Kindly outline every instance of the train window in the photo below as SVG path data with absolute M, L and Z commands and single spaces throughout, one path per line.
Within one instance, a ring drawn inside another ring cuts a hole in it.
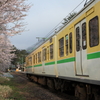
M 89 35 L 90 47 L 93 47 L 98 45 L 99 43 L 99 29 L 98 16 L 95 17 L 89 21 Z
M 38 63 L 39 61 L 39 51 L 38 53 Z
M 78 26 L 76 29 L 76 50 L 79 51 L 80 51 L 80 28 Z
M 45 47 L 44 52 L 44 60 L 46 60 L 47 59 L 46 54 L 47 51 Z
M 34 65 L 35 63 L 35 54 L 34 56 Z
M 68 55 L 68 35 L 65 36 L 65 37 L 66 49 L 66 55 Z
M 30 57 L 29 60 L 29 64 L 32 64 L 32 57 Z
M 50 59 L 53 59 L 53 45 L 54 44 L 50 45 Z
M 47 58 L 49 61 L 49 47 L 47 47 Z
M 59 55 L 60 57 L 64 56 L 64 37 L 60 39 L 59 42 Z
M 41 63 L 41 51 L 40 53 L 40 59 L 39 57 Z
M 47 48 L 43 49 L 43 61 L 45 61 L 47 59 L 46 54 L 47 50 L 45 49 Z
M 70 53 L 72 53 L 72 33 L 70 33 L 69 36 L 69 45 Z
M 41 62 L 41 52 L 38 52 L 38 62 Z
M 84 51 L 87 47 L 86 34 L 86 22 L 82 24 L 82 47 Z
M 36 64 L 37 62 L 37 53 L 36 55 Z

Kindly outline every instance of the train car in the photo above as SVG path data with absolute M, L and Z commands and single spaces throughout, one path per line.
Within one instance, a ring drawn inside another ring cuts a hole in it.
M 84 7 L 80 12 L 79 12 L 58 31 L 48 39 L 40 45 L 31 53 L 26 57 L 26 73 L 29 79 L 33 80 L 43 85 L 46 85 L 51 88 L 55 88 L 57 90 L 65 91 L 70 91 L 74 90 L 75 92 L 75 96 L 81 100 L 100 100 L 100 50 L 100 31 L 99 27 L 100 23 L 100 10 L 99 12 L 100 6 L 100 0 L 90 0 Z

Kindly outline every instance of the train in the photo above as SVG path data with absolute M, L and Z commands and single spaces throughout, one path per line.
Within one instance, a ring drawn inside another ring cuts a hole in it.
M 60 91 L 74 91 L 74 96 L 80 100 L 100 100 L 100 50 L 100 4 L 100 0 L 90 0 L 78 13 L 65 23 L 63 27 L 56 31 L 55 29 L 55 33 L 34 49 L 26 58 L 26 63 L 25 72 L 27 76 L 29 79 L 34 81 L 43 85 L 47 85 L 50 88 Z

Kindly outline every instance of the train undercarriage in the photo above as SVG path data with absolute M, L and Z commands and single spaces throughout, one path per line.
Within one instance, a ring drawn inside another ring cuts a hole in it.
M 71 81 L 63 79 L 56 78 L 50 77 L 40 76 L 29 74 L 27 74 L 28 79 L 31 81 L 33 81 L 42 85 L 47 86 L 51 89 L 57 90 L 58 91 L 65 92 L 65 91 L 69 94 L 73 94 L 76 98 L 76 100 L 100 100 L 100 86 L 96 85 L 95 85 L 84 83 L 73 81 Z

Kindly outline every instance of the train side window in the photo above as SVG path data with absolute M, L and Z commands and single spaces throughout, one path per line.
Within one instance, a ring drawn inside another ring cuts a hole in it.
M 93 47 L 98 45 L 99 43 L 99 27 L 98 16 L 95 17 L 89 21 L 89 42 L 90 40 L 89 44 L 90 42 L 90 47 Z
M 46 54 L 47 50 L 45 49 L 47 48 L 43 49 L 43 61 L 45 61 L 47 59 Z
M 34 56 L 34 65 L 35 63 L 35 54 Z
M 47 50 L 46 47 L 44 50 L 44 60 L 45 60 L 48 58 L 46 57 L 47 55 L 46 56 L 47 52 L 46 54 Z
M 59 55 L 60 57 L 64 56 L 64 37 L 60 39 L 59 42 Z
M 65 40 L 66 50 L 66 55 L 68 55 L 68 35 L 65 36 Z
M 33 62 L 35 65 L 35 56 L 33 56 Z
M 39 51 L 38 53 L 38 63 L 39 61 Z
M 29 57 L 28 59 L 28 64 L 30 64 Z
M 35 55 L 35 65 L 36 63 L 36 53 Z
M 36 64 L 37 62 L 37 53 L 36 55 Z
M 42 50 L 42 61 L 44 61 L 44 50 Z
M 38 62 L 41 62 L 41 52 L 38 52 Z
M 85 21 L 82 25 L 82 47 L 84 51 L 87 47 L 86 34 L 86 23 Z
M 32 57 L 30 57 L 30 64 L 32 64 Z
M 51 44 L 50 47 L 50 59 L 53 59 L 53 44 Z
M 72 53 L 72 33 L 70 33 L 69 36 L 69 45 L 70 53 Z
M 47 58 L 49 61 L 49 47 L 47 47 Z
M 40 52 L 40 63 L 41 61 L 41 50 Z
M 79 51 L 80 51 L 80 28 L 78 26 L 76 29 L 76 50 Z
M 32 57 L 30 57 L 29 60 L 29 64 L 32 64 Z

